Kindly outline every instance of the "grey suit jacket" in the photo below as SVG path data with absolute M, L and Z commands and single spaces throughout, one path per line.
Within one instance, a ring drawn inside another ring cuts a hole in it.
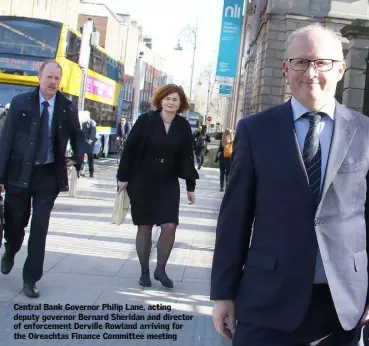
M 218 220 L 211 281 L 211 299 L 231 299 L 236 301 L 236 318 L 244 322 L 281 330 L 292 331 L 301 323 L 307 312 L 314 283 L 315 264 L 318 245 L 321 254 L 325 271 L 339 319 L 344 329 L 349 330 L 356 326 L 362 315 L 367 304 L 368 288 L 368 272 L 367 237 L 369 226 L 369 194 L 367 188 L 369 165 L 369 118 L 337 103 L 331 146 L 321 194 L 321 200 L 317 210 L 314 204 L 304 165 L 296 138 L 291 103 L 281 105 L 241 120 L 238 125 L 234 146 L 229 184 L 223 199 Z
M 337 103 L 333 135 L 329 157 L 322 192 L 321 202 L 316 213 L 315 228 L 317 239 L 330 289 L 339 319 L 344 329 L 348 330 L 355 327 L 362 315 L 367 303 L 368 289 L 368 281 L 367 266 L 368 262 L 367 245 L 367 236 L 369 227 L 368 194 L 367 189 L 369 165 L 369 118 L 357 112 L 352 111 Z

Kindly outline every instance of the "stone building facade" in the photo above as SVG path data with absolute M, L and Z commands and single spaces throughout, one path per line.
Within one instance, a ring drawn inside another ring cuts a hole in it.
M 79 0 L 0 0 L 0 15 L 10 15 L 45 19 L 62 22 L 69 25 L 76 30 L 78 14 Z
M 336 96 L 337 100 L 352 108 L 363 112 L 369 40 L 367 22 L 369 18 L 369 7 L 368 0 L 245 0 L 246 10 L 244 20 L 244 27 L 243 44 L 240 53 L 240 72 L 236 82 L 236 92 L 233 96 L 233 104 L 231 114 L 228 125 L 234 129 L 239 119 L 282 103 L 290 97 L 290 89 L 282 73 L 282 65 L 284 58 L 287 38 L 294 30 L 316 22 L 335 31 L 340 37 L 343 44 L 347 66 L 347 70 L 343 79 L 337 87 Z

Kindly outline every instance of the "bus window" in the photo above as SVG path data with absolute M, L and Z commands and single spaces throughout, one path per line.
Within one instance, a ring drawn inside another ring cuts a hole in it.
M 118 64 L 117 61 L 116 61 L 111 58 L 107 56 L 106 57 L 107 66 L 106 71 L 107 72 L 106 75 L 107 77 L 113 79 L 114 81 L 118 81 L 119 76 L 118 67 L 117 68 Z
M 24 56 L 46 58 L 52 59 L 55 58 L 60 35 L 61 27 L 55 25 L 43 23 L 42 21 L 26 20 L 22 18 L 14 18 L 4 17 L 0 22 L 0 54 L 22 55 Z
M 100 74 L 105 75 L 106 75 L 106 55 L 100 51 L 96 48 L 92 46 L 91 49 L 89 67 L 92 70 Z
M 85 109 L 90 111 L 90 115 L 92 119 L 96 121 L 99 125 L 100 126 L 104 126 L 111 127 L 115 128 L 116 124 L 117 112 L 117 108 L 113 106 L 94 101 L 87 99 L 85 99 L 85 103 L 84 107 Z
M 12 84 L 2 83 L 0 85 L 0 104 L 6 105 L 4 104 L 10 103 L 14 96 L 18 95 L 18 94 L 27 92 L 31 92 L 35 90 L 35 86 L 29 86 Z
M 78 64 L 80 51 L 81 43 L 81 38 L 72 32 L 68 30 L 67 38 L 66 57 L 67 59 L 72 61 Z

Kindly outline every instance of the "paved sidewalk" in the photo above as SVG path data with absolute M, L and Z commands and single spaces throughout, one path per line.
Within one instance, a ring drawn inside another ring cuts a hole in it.
M 211 345 L 218 346 L 232 344 L 216 334 L 212 324 L 209 296 L 209 283 L 217 217 L 222 195 L 218 190 L 218 169 L 201 169 L 196 193 L 197 203 L 193 206 L 188 206 L 184 182 L 181 182 L 180 224 L 177 233 L 176 242 L 169 261 L 168 274 L 174 281 L 175 287 L 171 290 L 164 288 L 152 278 L 153 287 L 144 289 L 138 284 L 139 264 L 135 249 L 136 230 L 129 215 L 123 226 L 111 225 L 111 216 L 115 195 L 115 178 L 116 168 L 107 164 L 96 172 L 94 179 L 82 178 L 78 181 L 78 198 L 72 199 L 64 192 L 57 200 L 52 214 L 47 242 L 47 250 L 44 269 L 45 273 L 38 286 L 42 294 L 39 299 L 33 300 L 25 297 L 21 291 L 22 283 L 22 268 L 26 254 L 25 246 L 17 256 L 14 268 L 8 276 L 0 275 L 0 345 L 74 345 Z M 34 311 L 14 310 L 19 306 L 24 307 L 39 304 L 60 304 L 64 310 L 53 311 L 49 310 Z M 99 305 L 96 311 L 69 311 L 66 304 Z M 152 273 L 156 262 L 156 243 L 160 230 L 156 227 L 153 232 L 153 246 L 151 260 Z M 71 339 L 72 332 L 77 332 L 79 337 L 102 337 L 98 340 L 84 339 Z M 124 310 L 129 306 L 142 304 L 144 311 Z M 26 335 L 26 340 L 14 339 L 14 332 Z M 113 320 L 113 315 L 118 318 L 144 318 L 144 320 Z M 78 314 L 91 315 L 90 320 L 78 320 Z M 24 321 L 16 320 L 17 316 L 35 319 Z M 108 317 L 110 321 L 96 320 L 98 316 Z M 110 304 L 110 310 L 102 310 L 103 304 Z M 41 339 L 41 335 L 49 335 L 55 339 Z M 143 340 L 134 340 L 139 334 L 143 334 Z M 68 327 L 69 322 L 73 330 L 55 328 Z M 160 310 L 148 311 L 149 305 Z M 56 339 L 58 333 L 60 338 L 65 334 L 68 339 Z M 82 329 L 75 329 L 75 323 L 79 325 Z M 29 240 L 27 233 L 24 245 Z M 158 319 L 149 320 L 149 315 Z M 42 329 L 50 325 L 53 329 Z M 50 320 L 43 322 L 42 317 Z M 108 325 L 115 329 L 106 329 Z M 39 339 L 29 339 L 33 336 Z

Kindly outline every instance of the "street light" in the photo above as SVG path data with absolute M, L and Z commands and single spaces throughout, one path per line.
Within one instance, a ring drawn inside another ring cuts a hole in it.
M 179 34 L 178 42 L 177 43 L 176 47 L 174 47 L 174 50 L 180 51 L 184 50 L 183 49 L 180 43 L 180 38 L 183 37 L 184 41 L 194 44 L 193 45 L 192 65 L 191 68 L 190 88 L 189 95 L 190 104 L 191 106 L 192 98 L 192 91 L 193 77 L 194 71 L 195 55 L 197 43 L 197 20 L 194 28 L 190 26 L 188 26 L 182 30 Z M 187 120 L 189 116 L 189 113 L 187 113 Z
M 178 38 L 178 41 L 176 47 L 174 47 L 174 50 L 180 51 L 183 50 L 183 49 L 180 44 L 180 40 Z
M 200 74 L 199 79 L 198 85 L 202 85 L 202 82 L 207 79 L 208 83 L 207 97 L 206 104 L 204 119 L 205 117 L 205 123 L 207 122 L 207 118 L 209 110 L 209 105 L 210 95 L 212 88 L 211 83 L 212 75 L 211 66 L 209 66 Z

